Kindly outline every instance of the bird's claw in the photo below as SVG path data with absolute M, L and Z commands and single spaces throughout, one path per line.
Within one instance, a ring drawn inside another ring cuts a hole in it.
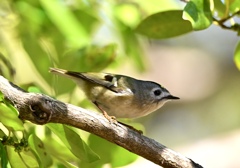
M 116 124 L 119 122 L 117 121 L 115 116 L 110 116 L 106 113 L 108 112 L 102 111 L 105 118 L 112 124 L 112 123 Z

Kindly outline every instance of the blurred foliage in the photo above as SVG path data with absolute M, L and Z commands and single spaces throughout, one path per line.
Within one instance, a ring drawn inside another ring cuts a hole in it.
M 182 15 L 183 11 L 181 10 L 172 10 L 170 11 L 162 12 L 154 14 L 149 17 L 148 17 L 140 23 L 136 30 L 138 33 L 143 34 L 149 37 L 154 38 L 160 39 L 173 37 L 187 33 L 192 31 L 192 26 L 190 22 L 182 19 Z M 155 24 L 159 22 L 160 24 Z
M 146 68 L 142 45 L 145 41 L 139 34 L 148 38 L 161 39 L 171 38 L 195 31 L 206 29 L 214 23 L 224 29 L 235 31 L 240 35 L 240 25 L 235 21 L 239 19 L 240 9 L 240 0 L 234 0 L 193 0 L 182 2 L 175 0 L 170 1 L 160 0 L 121 1 L 67 0 L 41 0 L 37 1 L 27 0 L 0 0 L 0 74 L 13 81 L 29 92 L 38 92 L 54 95 L 59 98 L 62 96 L 67 98 L 71 103 L 82 104 L 76 92 L 75 86 L 71 81 L 61 78 L 53 85 L 53 77 L 48 71 L 49 67 L 57 67 L 77 71 L 101 71 L 107 68 L 115 68 L 128 62 L 137 70 L 142 71 Z M 124 166 L 136 160 L 137 156 L 117 146 L 95 136 L 84 133 L 70 127 L 56 124 L 49 124 L 40 127 L 29 123 L 24 123 L 19 119 L 17 110 L 0 95 L 0 149 L 1 167 L 101 167 L 107 163 L 113 167 Z M 234 61 L 240 70 L 240 41 L 235 50 Z

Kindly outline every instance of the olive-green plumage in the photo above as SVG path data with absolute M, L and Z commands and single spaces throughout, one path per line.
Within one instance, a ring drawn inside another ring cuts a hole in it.
M 173 96 L 163 87 L 155 82 L 138 80 L 127 76 L 119 75 L 104 73 L 93 73 L 75 72 L 54 68 L 50 68 L 50 72 L 60 75 L 68 77 L 74 80 L 80 87 L 84 92 L 89 100 L 98 105 L 100 109 L 105 111 L 109 115 L 114 116 L 118 118 L 135 118 L 144 116 L 160 108 L 163 104 L 169 100 L 174 99 L 180 99 L 177 97 Z

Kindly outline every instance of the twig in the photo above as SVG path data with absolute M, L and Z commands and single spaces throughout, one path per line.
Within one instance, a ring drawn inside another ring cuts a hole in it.
M 17 86 L 11 83 L 6 79 L 0 75 L 0 90 L 4 95 L 6 99 L 10 100 L 19 111 L 19 117 L 23 120 L 27 120 L 37 124 L 56 123 L 66 124 L 89 132 L 99 136 L 128 150 L 153 162 L 163 167 L 168 168 L 202 168 L 202 166 L 187 158 L 175 152 L 154 140 L 140 134 L 138 132 L 118 123 L 111 123 L 104 117 L 99 113 L 95 113 L 70 104 L 64 103 L 56 100 L 48 96 L 41 94 L 31 93 L 27 93 Z
M 238 32 L 240 28 L 240 25 L 237 23 L 233 24 L 230 26 L 226 26 L 224 23 L 235 16 L 240 14 L 240 10 L 236 12 L 231 15 L 227 16 L 227 17 L 220 20 L 217 20 L 217 19 L 213 17 L 213 23 L 216 25 L 220 26 L 221 28 L 231 30 L 236 31 Z
M 218 23 L 222 24 L 228 20 L 239 14 L 240 14 L 240 10 L 236 12 L 231 15 L 230 15 L 223 19 L 219 20 L 218 19 Z

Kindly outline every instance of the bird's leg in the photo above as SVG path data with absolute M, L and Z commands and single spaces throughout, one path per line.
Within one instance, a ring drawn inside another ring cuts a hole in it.
M 109 116 L 106 111 L 105 111 L 100 107 L 96 101 L 93 102 L 103 114 L 103 115 L 110 123 L 114 122 L 112 123 L 116 123 L 119 121 L 117 121 L 115 116 Z
M 92 102 L 96 105 L 103 114 L 104 117 L 111 123 L 119 123 L 133 130 L 139 132 L 137 133 L 142 134 L 144 133 L 140 130 L 137 130 L 137 129 L 129 125 L 116 120 L 116 117 L 114 116 L 109 116 L 106 111 L 105 111 L 100 107 L 96 101 Z

